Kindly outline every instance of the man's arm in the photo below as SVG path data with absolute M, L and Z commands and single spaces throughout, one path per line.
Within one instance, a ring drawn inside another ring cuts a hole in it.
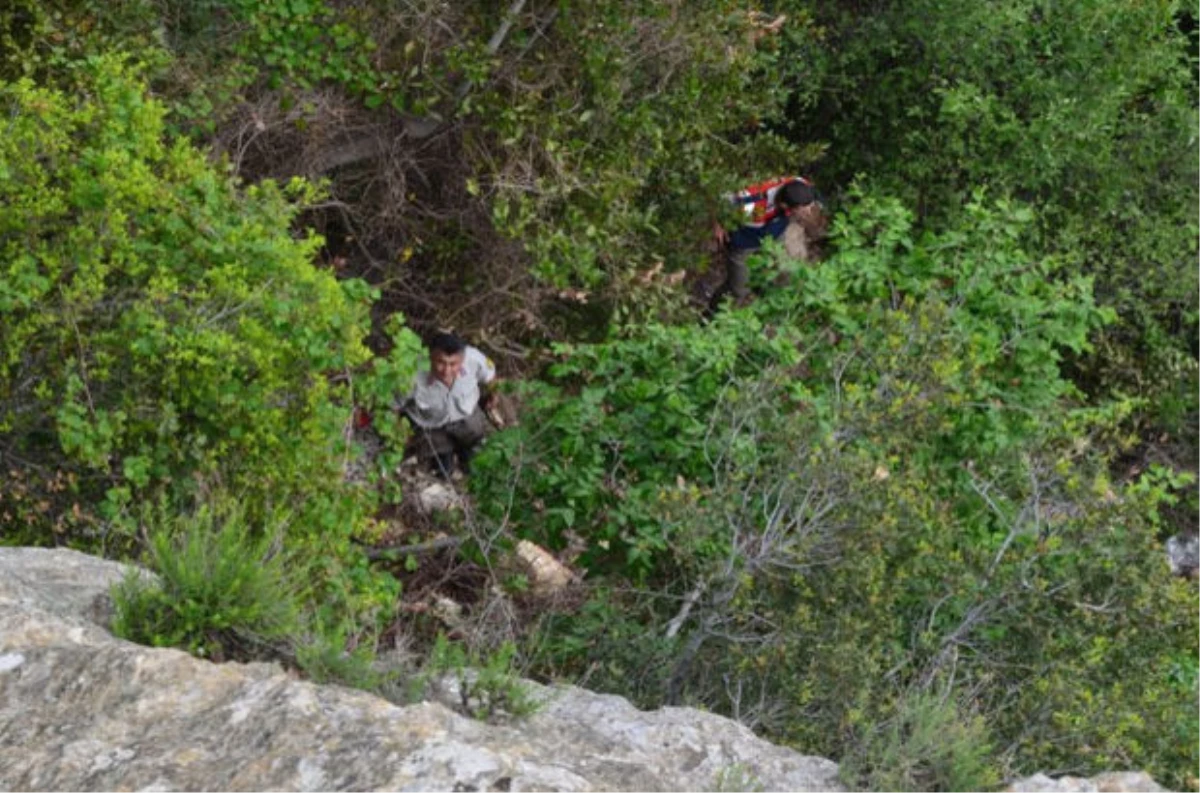
M 391 406 L 392 410 L 416 425 L 417 421 L 415 416 L 417 403 L 417 392 L 421 385 L 422 372 L 418 371 L 414 377 L 408 393 L 404 394 L 398 394 L 393 398 Z
M 407 418 L 413 422 L 412 412 L 412 408 L 415 404 L 414 394 L 410 394 L 397 397 L 393 399 L 391 407 L 394 412 L 399 416 Z
M 712 221 L 712 225 L 713 239 L 718 246 L 723 248 L 728 245 L 729 239 L 729 233 L 715 216 Z
M 710 202 L 709 212 L 714 242 L 721 248 L 726 247 L 730 240 L 730 233 L 722 221 L 722 217 L 728 218 L 732 216 L 735 210 L 740 210 L 740 205 L 737 193 L 722 193 L 719 197 L 719 202 L 715 205 Z
M 480 394 L 479 403 L 485 410 L 493 399 L 495 387 L 499 382 L 494 363 L 476 347 L 467 347 L 468 371 L 475 378 Z
M 494 401 L 496 394 L 495 388 L 499 381 L 499 377 L 494 377 L 492 380 L 479 383 L 479 389 L 480 393 L 479 404 L 485 411 L 489 409 Z
M 472 361 L 471 370 L 476 380 L 480 395 L 478 404 L 479 408 L 497 428 L 503 428 L 506 424 L 498 407 L 496 398 L 501 380 L 497 375 L 494 363 L 478 349 L 471 347 L 468 354 Z

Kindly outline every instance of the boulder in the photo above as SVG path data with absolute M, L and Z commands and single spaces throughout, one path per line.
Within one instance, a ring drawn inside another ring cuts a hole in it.
M 773 790 L 839 790 L 835 763 L 769 744 L 731 720 L 683 707 L 642 713 L 623 699 L 568 687 L 529 686 L 543 707 L 531 717 L 505 724 L 480 723 L 433 702 L 401 707 L 362 691 L 306 682 L 272 664 L 213 664 L 172 649 L 152 649 L 116 639 L 107 631 L 107 591 L 126 568 L 69 550 L 0 549 L 0 789 L 59 790 L 703 790 L 734 785 Z
M 1168 538 L 1166 545 L 1166 552 L 1172 573 L 1177 576 L 1195 578 L 1200 570 L 1200 537 L 1194 533 L 1181 533 Z
M 439 482 L 430 482 L 421 487 L 417 496 L 421 510 L 426 513 L 442 512 L 462 508 L 462 498 L 450 484 Z
M 527 540 L 519 540 L 515 550 L 515 557 L 519 568 L 528 578 L 531 592 L 542 597 L 559 593 L 578 578 L 574 573 L 543 548 Z

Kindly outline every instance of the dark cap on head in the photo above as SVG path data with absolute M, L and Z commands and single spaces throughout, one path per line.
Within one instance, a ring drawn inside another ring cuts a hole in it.
M 792 181 L 781 187 L 776 195 L 775 201 L 778 206 L 799 207 L 808 205 L 818 200 L 816 190 L 800 181 Z
M 445 355 L 455 355 L 463 351 L 466 345 L 464 341 L 459 337 L 451 333 L 439 332 L 432 337 L 429 342 L 429 348 L 430 352 L 439 352 Z

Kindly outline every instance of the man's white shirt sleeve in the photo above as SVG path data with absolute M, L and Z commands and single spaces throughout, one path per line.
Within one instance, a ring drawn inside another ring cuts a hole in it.
M 464 356 L 464 365 L 470 375 L 474 376 L 477 383 L 484 384 L 490 383 L 496 376 L 494 363 L 475 347 L 467 345 Z

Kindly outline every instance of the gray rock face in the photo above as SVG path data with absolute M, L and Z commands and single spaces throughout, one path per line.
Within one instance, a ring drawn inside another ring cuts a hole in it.
M 1101 774 L 1091 778 L 1067 776 L 1054 778 L 1039 774 L 1016 781 L 1004 789 L 1008 793 L 1158 793 L 1166 790 L 1144 772 L 1114 772 Z
M 534 717 L 505 727 L 476 722 L 432 702 L 403 708 L 362 692 L 299 681 L 272 664 L 211 664 L 175 650 L 146 648 L 113 638 L 101 623 L 108 587 L 122 576 L 124 567 L 66 550 L 0 549 L 0 789 L 71 790 L 702 790 L 718 789 L 837 790 L 836 763 L 767 744 L 733 721 L 686 708 L 641 712 L 622 699 L 571 688 L 534 687 L 546 704 Z

